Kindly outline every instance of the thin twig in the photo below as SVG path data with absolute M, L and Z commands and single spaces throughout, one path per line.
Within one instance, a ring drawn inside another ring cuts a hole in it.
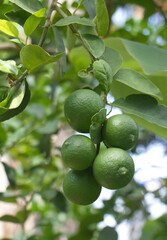
M 38 46 L 42 47 L 43 44 L 46 38 L 47 33 L 49 28 L 51 24 L 51 15 L 54 9 L 55 0 L 52 0 L 52 2 L 48 11 L 48 13 L 46 17 L 46 20 L 42 34 L 38 44 Z M 16 84 L 21 84 L 24 80 L 27 75 L 28 75 L 29 71 L 30 70 L 25 70 L 21 76 L 16 80 Z
M 74 25 L 75 24 L 70 24 L 69 26 L 71 30 L 82 43 L 83 47 L 86 49 L 90 56 L 93 61 L 97 60 L 96 59 L 89 50 L 86 44 L 84 39 L 81 34 L 78 30 Z M 64 11 L 61 10 L 57 4 L 55 4 L 55 9 L 63 18 L 68 17 L 64 12 Z
M 40 39 L 38 45 L 41 47 L 42 46 L 44 42 L 49 28 L 51 24 L 51 15 L 55 7 L 55 0 L 52 0 L 52 2 L 48 11 L 48 12 L 45 23 L 43 31 Z

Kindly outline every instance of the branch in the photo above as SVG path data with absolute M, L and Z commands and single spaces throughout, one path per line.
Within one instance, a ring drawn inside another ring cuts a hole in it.
M 51 24 L 51 15 L 55 7 L 55 0 L 52 0 L 52 2 L 48 11 L 48 13 L 46 19 L 46 20 L 42 34 L 38 44 L 40 46 L 42 46 L 44 42 L 49 28 Z
M 46 38 L 47 33 L 49 28 L 51 24 L 51 15 L 53 11 L 55 6 L 54 7 L 55 3 L 55 0 L 52 0 L 52 2 L 48 11 L 48 14 L 47 14 L 45 23 L 43 31 L 41 37 L 39 41 L 38 46 L 42 47 L 43 44 Z M 16 84 L 21 84 L 24 80 L 27 75 L 28 75 L 29 71 L 26 69 L 20 77 L 16 80 Z
M 96 59 L 89 50 L 86 44 L 85 45 L 85 41 L 81 34 L 76 27 L 72 24 L 69 25 L 69 26 L 71 30 L 82 43 L 83 47 L 86 49 L 90 56 L 93 61 L 97 60 Z M 63 11 L 59 8 L 57 4 L 55 4 L 55 10 L 64 18 L 68 16 L 64 13 L 64 11 Z

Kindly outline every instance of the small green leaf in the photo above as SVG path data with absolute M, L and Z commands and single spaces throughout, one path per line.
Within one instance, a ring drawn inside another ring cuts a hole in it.
M 43 15 L 44 16 L 46 9 L 44 8 L 42 9 L 41 9 L 38 11 L 34 13 L 29 17 L 28 18 L 24 24 L 24 31 L 27 36 L 31 35 L 33 32 L 37 27 L 40 23 L 42 19 Z
M 6 86 L 0 86 L 0 102 L 1 102 L 5 99 L 7 98 L 8 94 L 10 88 Z
M 103 54 L 100 58 L 106 61 L 110 66 L 112 70 L 113 74 L 114 76 L 115 74 L 121 66 L 123 61 L 121 54 L 116 50 L 112 48 L 108 47 L 105 47 L 105 50 Z
M 109 27 L 109 17 L 107 8 L 104 0 L 95 0 L 96 12 L 96 16 L 94 20 L 94 21 L 96 25 L 96 29 L 99 36 L 103 36 L 108 33 L 107 32 Z
M 56 22 L 55 26 L 67 26 L 71 24 L 79 24 L 87 26 L 92 26 L 92 27 L 96 25 L 89 19 L 83 17 L 75 16 L 69 16 L 64 18 Z
M 12 60 L 6 60 L 8 61 L 0 60 L 0 71 L 5 73 L 9 73 L 17 75 L 18 74 L 18 70 L 16 66 L 16 62 Z
M 5 215 L 1 217 L 0 216 L 0 221 L 10 222 L 15 223 L 20 223 L 19 219 L 17 217 L 10 215 Z
M 52 203 L 53 201 L 53 203 L 57 208 L 58 209 L 62 212 L 67 212 L 67 202 L 64 196 L 61 192 L 57 191 L 56 194 L 56 195 L 51 201 Z
M 57 53 L 56 55 L 52 56 L 50 55 L 44 50 L 39 46 L 30 44 L 22 48 L 20 52 L 20 56 L 21 60 L 26 68 L 32 71 L 34 69 L 38 67 L 52 62 L 56 62 L 64 53 L 64 52 Z
M 28 103 L 30 99 L 30 91 L 27 82 L 24 83 L 26 84 L 22 84 L 21 88 L 15 90 L 15 88 L 10 91 L 6 101 L 6 103 L 4 107 L 1 106 L 0 109 L 0 122 L 7 120 L 17 115 L 24 110 Z
M 89 15 L 92 20 L 95 16 L 96 14 L 95 6 L 95 2 L 93 1 L 88 0 L 84 0 L 83 4 Z
M 107 62 L 101 59 L 96 61 L 93 64 L 93 72 L 95 77 L 99 82 L 103 91 L 107 94 L 110 90 L 110 88 L 112 80 L 112 70 Z
M 5 145 L 7 138 L 7 134 L 5 129 L 0 125 L 0 134 L 1 132 L 0 137 L 0 149 Z
M 163 99 L 162 95 L 159 89 L 153 82 L 143 75 L 136 71 L 131 69 L 123 68 L 125 69 L 120 69 L 114 76 L 114 80 L 115 80 L 124 84 L 138 91 L 152 96 L 155 97 L 159 98 L 161 100 Z
M 99 112 L 94 115 L 93 116 L 91 120 L 92 123 L 96 123 L 103 124 L 106 119 L 106 109 L 104 108 L 102 108 Z
M 24 223 L 27 219 L 29 215 L 29 211 L 25 210 L 27 209 L 23 209 L 19 211 L 18 211 L 16 215 L 16 216 L 20 223 Z
M 0 31 L 1 31 L 6 34 L 17 38 L 19 33 L 17 27 L 16 28 L 16 23 L 2 19 L 0 19 Z
M 94 57 L 99 58 L 104 53 L 105 47 L 104 42 L 101 40 L 103 39 L 101 39 L 95 35 L 89 34 L 82 34 L 82 36 L 84 39 L 84 41 L 87 47 L 91 53 Z
M 90 135 L 93 142 L 93 143 L 97 144 L 100 143 L 101 139 L 101 133 L 102 125 L 106 119 L 106 109 L 104 108 L 102 109 L 92 117 L 91 122 L 90 131 Z
M 118 240 L 118 235 L 115 229 L 116 228 L 108 227 L 104 227 L 106 228 L 102 229 L 99 235 L 98 240 L 105 240 L 103 239 L 108 240 L 112 240 L 110 239 L 114 240 Z
M 28 12 L 33 13 L 41 9 L 42 8 L 43 8 L 42 4 L 38 1 L 30 0 L 26 1 L 20 0 L 8 0 L 11 2 L 15 4 L 21 8 Z

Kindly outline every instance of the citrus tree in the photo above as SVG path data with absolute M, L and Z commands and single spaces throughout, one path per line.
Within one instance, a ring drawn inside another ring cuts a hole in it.
M 161 240 L 166 239 L 166 214 L 155 220 L 149 220 L 150 213 L 145 198 L 148 190 L 133 179 L 135 164 L 130 154 L 136 152 L 139 144 L 146 146 L 153 136 L 165 143 L 167 136 L 167 94 L 166 90 L 167 64 L 167 57 L 165 24 L 167 20 L 166 13 L 166 1 L 139 1 L 131 0 L 127 1 L 93 0 L 53 1 L 41 0 L 1 0 L 0 5 L 0 140 L 1 163 L 8 179 L 8 186 L 6 190 L 0 193 L 0 200 L 10 206 L 11 202 L 17 206 L 17 212 L 0 216 L 1 222 L 11 222 L 20 226 L 20 231 L 2 239 L 23 239 L 28 240 L 61 239 L 78 240 L 87 239 L 96 240 L 107 239 L 118 239 L 117 226 L 126 219 L 130 222 L 135 230 L 134 218 L 140 213 L 145 224 L 139 237 L 134 239 Z M 119 28 L 114 26 L 114 15 L 119 9 L 123 9 L 130 14 L 130 9 L 136 10 L 140 17 L 132 16 Z M 112 195 L 108 200 L 104 200 L 102 206 L 98 208 L 92 203 L 99 197 L 102 187 L 112 189 Z M 166 204 L 166 179 L 162 179 L 160 187 L 152 194 Z M 99 223 L 103 221 L 106 214 L 112 215 L 115 220 L 115 227 L 100 227 Z M 116 106 L 124 113 L 110 117 L 109 115 Z M 155 26 L 151 20 L 159 13 L 160 24 Z M 27 228 L 27 223 L 32 216 L 33 227 L 30 232 Z M 74 135 L 74 130 L 82 134 Z M 85 132 L 89 136 L 82 136 Z M 121 200 L 121 212 L 119 206 Z

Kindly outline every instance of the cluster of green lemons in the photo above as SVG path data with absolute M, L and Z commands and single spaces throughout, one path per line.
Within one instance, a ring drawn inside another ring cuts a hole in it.
M 118 189 L 127 185 L 133 177 L 134 173 L 134 161 L 126 150 L 132 149 L 135 145 L 138 137 L 138 128 L 134 120 L 126 114 L 118 114 L 107 119 L 102 126 L 101 134 L 103 143 L 105 144 L 105 148 L 101 149 L 98 151 L 90 138 L 84 135 L 74 135 L 65 140 L 61 148 L 62 158 L 65 166 L 70 169 L 64 178 L 63 185 L 63 192 L 67 199 L 76 204 L 83 205 L 87 205 L 92 203 L 99 197 L 102 186 L 109 189 Z M 78 132 L 85 133 L 89 133 L 92 117 L 101 110 L 105 106 L 100 96 L 92 90 L 88 89 L 81 89 L 72 93 L 66 100 L 64 106 L 64 112 L 68 122 L 72 128 Z

